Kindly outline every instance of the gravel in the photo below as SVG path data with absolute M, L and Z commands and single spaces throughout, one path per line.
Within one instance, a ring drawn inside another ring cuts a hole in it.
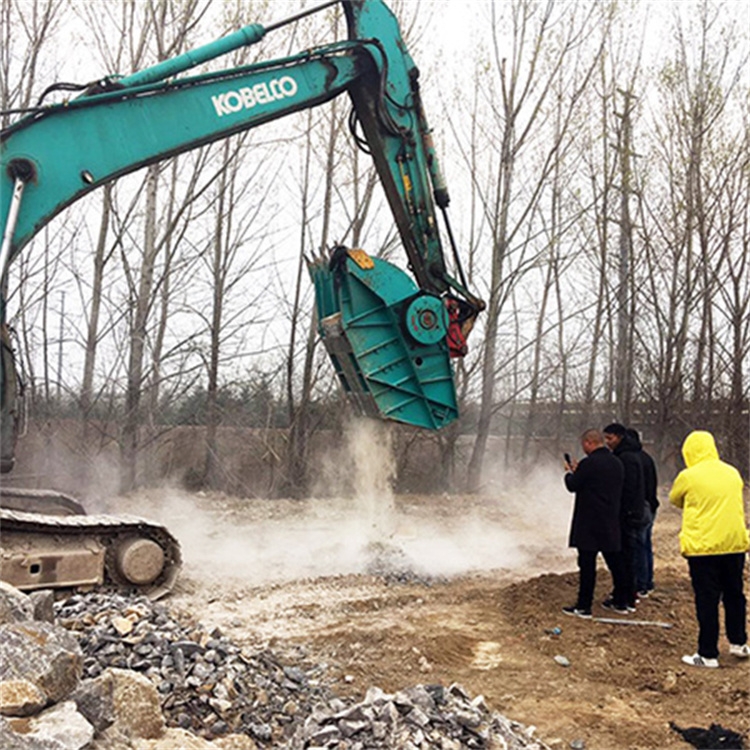
M 283 658 L 269 649 L 250 653 L 229 640 L 218 628 L 208 631 L 199 625 L 187 624 L 174 619 L 166 606 L 141 596 L 99 591 L 74 595 L 55 603 L 55 619 L 75 635 L 84 654 L 83 679 L 98 677 L 108 667 L 134 670 L 145 675 L 157 688 L 167 726 L 183 728 L 209 740 L 231 733 L 248 734 L 260 747 L 360 750 L 367 748 L 440 748 L 444 750 L 497 747 L 542 749 L 546 745 L 533 738 L 533 731 L 490 711 L 481 696 L 472 699 L 460 686 L 418 685 L 390 694 L 372 686 L 360 703 L 338 698 L 327 675 L 327 665 L 312 662 L 303 648 Z

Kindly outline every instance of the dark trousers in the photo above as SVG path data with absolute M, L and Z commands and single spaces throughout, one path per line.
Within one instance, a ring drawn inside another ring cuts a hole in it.
M 687 558 L 695 600 L 696 613 L 699 625 L 698 654 L 706 658 L 718 658 L 719 620 L 719 602 L 723 600 L 726 635 L 731 644 L 741 645 L 747 642 L 746 621 L 746 600 L 743 590 L 743 570 L 746 556 L 743 552 L 735 554 L 696 556 Z
M 650 517 L 645 525 L 637 530 L 635 557 L 635 579 L 637 591 L 650 591 L 654 588 L 653 571 L 653 562 L 652 531 L 654 523 L 654 519 L 649 510 Z
M 621 534 L 622 583 L 625 599 L 625 603 L 629 606 L 634 607 L 636 602 L 636 579 L 635 568 L 637 541 L 640 529 L 636 527 L 629 526 L 623 523 Z
M 592 605 L 596 581 L 596 562 L 599 551 L 594 551 L 578 549 L 579 585 L 578 599 L 576 607 L 580 609 L 590 609 Z M 622 574 L 623 567 L 622 562 L 622 554 L 618 551 L 600 551 L 612 576 L 613 586 L 613 598 L 616 606 L 625 606 L 625 597 Z

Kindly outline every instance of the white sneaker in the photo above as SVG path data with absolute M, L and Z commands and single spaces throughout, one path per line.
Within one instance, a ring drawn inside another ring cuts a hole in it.
M 734 656 L 740 658 L 746 658 L 750 657 L 750 646 L 746 643 L 742 645 L 730 644 L 729 649 L 729 653 Z
M 703 657 L 696 653 L 692 655 L 686 655 L 682 657 L 682 661 L 687 664 L 693 666 L 707 668 L 718 668 L 719 663 L 717 658 L 709 658 Z

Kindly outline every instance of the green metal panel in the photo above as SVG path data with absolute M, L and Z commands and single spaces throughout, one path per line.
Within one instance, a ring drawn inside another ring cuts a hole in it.
M 442 428 L 457 419 L 458 413 L 451 361 L 444 336 L 434 343 L 423 343 L 408 335 L 405 318 L 410 305 L 420 291 L 410 277 L 399 268 L 375 257 L 373 269 L 363 269 L 350 259 L 329 267 L 328 262 L 320 261 L 310 266 L 320 318 L 320 331 L 342 384 L 357 408 L 366 414 L 433 430 Z

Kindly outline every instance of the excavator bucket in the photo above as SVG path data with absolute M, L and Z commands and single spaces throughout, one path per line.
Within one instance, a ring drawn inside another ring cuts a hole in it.
M 368 256 L 364 251 L 338 248 L 329 260 L 316 260 L 308 265 L 315 289 L 319 330 L 338 377 L 352 404 L 359 413 L 433 430 L 440 429 L 457 419 L 458 411 L 453 374 L 447 342 L 448 314 L 443 300 L 435 295 L 423 293 L 405 272 L 388 262 Z

